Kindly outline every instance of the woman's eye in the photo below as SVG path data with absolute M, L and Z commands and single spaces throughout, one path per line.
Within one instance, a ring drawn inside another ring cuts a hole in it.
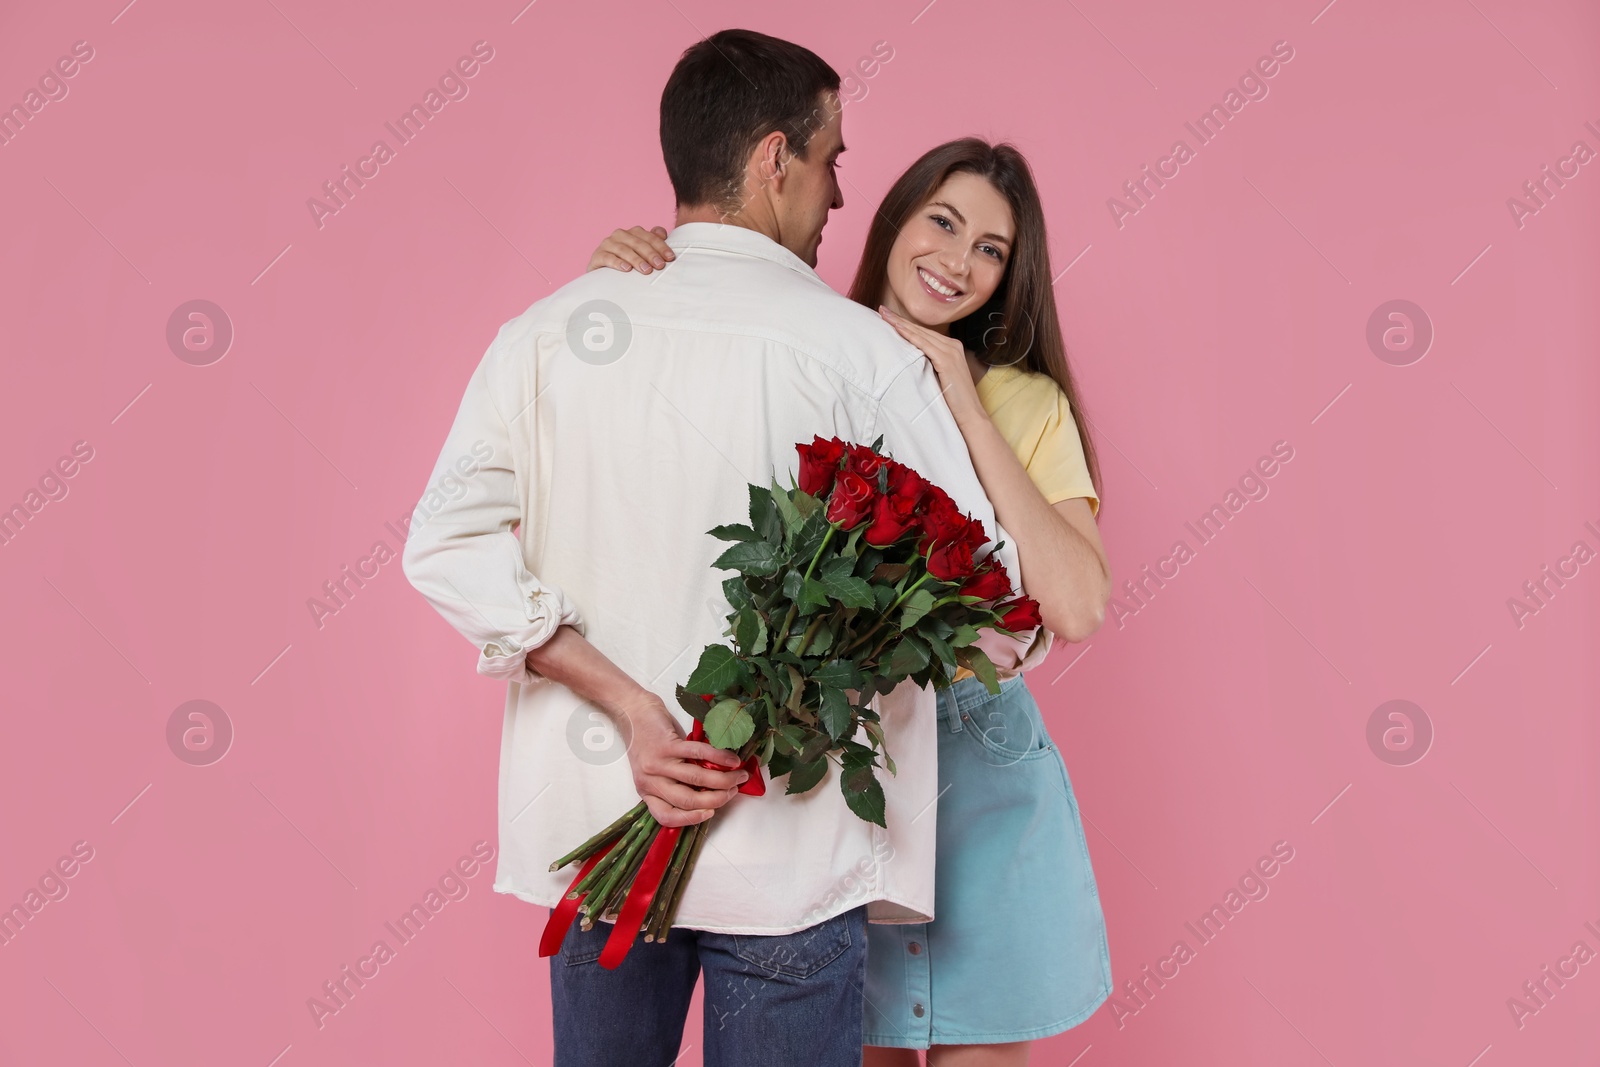
M 931 215 L 930 218 L 938 225 L 942 228 L 949 230 L 954 230 L 948 219 L 939 215 Z
M 998 249 L 991 245 L 982 246 L 982 251 L 998 261 L 1003 259 L 1003 255 Z

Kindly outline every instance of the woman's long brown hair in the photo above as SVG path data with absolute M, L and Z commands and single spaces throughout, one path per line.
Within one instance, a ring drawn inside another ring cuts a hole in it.
M 950 325 L 950 333 L 983 361 L 993 366 L 1016 365 L 1051 377 L 1067 396 L 1098 500 L 1101 481 L 1097 457 L 1068 360 L 1055 305 L 1044 214 L 1027 159 L 1010 143 L 991 144 L 978 138 L 964 138 L 936 146 L 917 160 L 891 187 L 872 220 L 849 298 L 875 310 L 886 294 L 889 252 L 909 217 L 927 204 L 952 173 L 967 172 L 987 179 L 1009 204 L 1017 231 L 1002 280 L 992 297 L 978 310 Z

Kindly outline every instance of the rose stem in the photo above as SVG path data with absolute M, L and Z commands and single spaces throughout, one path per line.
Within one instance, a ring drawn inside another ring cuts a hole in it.
M 617 862 L 640 831 L 643 824 L 642 819 L 626 830 L 615 846 L 603 856 L 584 878 L 579 881 L 568 894 L 569 897 L 583 896 L 599 886 L 611 872 Z
M 637 829 L 627 841 L 617 861 L 609 866 L 607 874 L 598 882 L 581 907 L 588 918 L 592 919 L 602 914 L 600 906 L 607 898 L 625 873 L 628 866 L 643 844 L 653 836 L 656 821 L 648 815 L 639 822 Z
M 883 613 L 873 627 L 854 641 L 850 646 L 839 653 L 839 658 L 844 658 L 863 644 L 888 622 L 890 617 L 896 608 L 919 586 L 932 575 L 926 571 L 917 581 L 911 584 Z
M 601 917 L 618 914 L 648 854 L 649 846 L 655 836 L 654 831 L 641 848 L 625 859 L 625 867 L 613 886 L 607 891 L 604 898 L 595 898 L 599 901 L 595 915 Z
M 838 527 L 830 523 L 829 528 L 813 557 L 803 577 L 802 589 L 805 581 L 809 580 L 820 557 Z M 783 624 L 779 630 L 780 640 L 786 643 L 788 638 L 788 632 L 798 608 L 798 601 L 792 601 Z
M 689 879 L 695 866 L 699 854 L 709 835 L 709 829 L 697 836 L 687 857 L 684 868 L 676 886 L 664 920 L 661 925 L 661 939 L 665 939 L 672 926 Z
M 697 838 L 705 832 L 706 822 L 693 825 L 679 839 L 667 874 L 646 918 L 647 940 L 658 940 L 665 937 L 664 930 L 658 938 L 656 932 L 671 900 L 681 877 L 687 856 Z
M 549 869 L 553 872 L 577 860 L 586 859 L 613 838 L 624 831 L 640 813 L 646 810 L 646 806 L 642 800 L 635 807 L 573 851 L 551 865 Z

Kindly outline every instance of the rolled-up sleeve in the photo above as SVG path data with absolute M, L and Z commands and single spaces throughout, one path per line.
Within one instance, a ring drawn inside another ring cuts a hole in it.
M 525 684 L 538 676 L 527 667 L 526 654 L 551 639 L 562 624 L 583 628 L 577 607 L 559 587 L 534 575 L 525 567 L 521 544 L 512 529 L 523 513 L 514 434 L 504 411 L 531 419 L 532 392 L 530 375 L 504 372 L 516 340 L 503 329 L 472 375 L 424 496 L 414 511 L 403 555 L 403 569 L 410 583 L 479 651 L 478 674 Z

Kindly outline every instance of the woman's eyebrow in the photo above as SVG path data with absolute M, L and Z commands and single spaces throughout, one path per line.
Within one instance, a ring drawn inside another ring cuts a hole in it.
M 934 201 L 929 204 L 930 207 L 942 207 L 951 213 L 962 225 L 966 225 L 967 221 L 960 211 L 946 201 Z M 981 237 L 1008 245 L 1013 243 L 1011 238 L 1003 235 L 992 233 L 986 233 Z

